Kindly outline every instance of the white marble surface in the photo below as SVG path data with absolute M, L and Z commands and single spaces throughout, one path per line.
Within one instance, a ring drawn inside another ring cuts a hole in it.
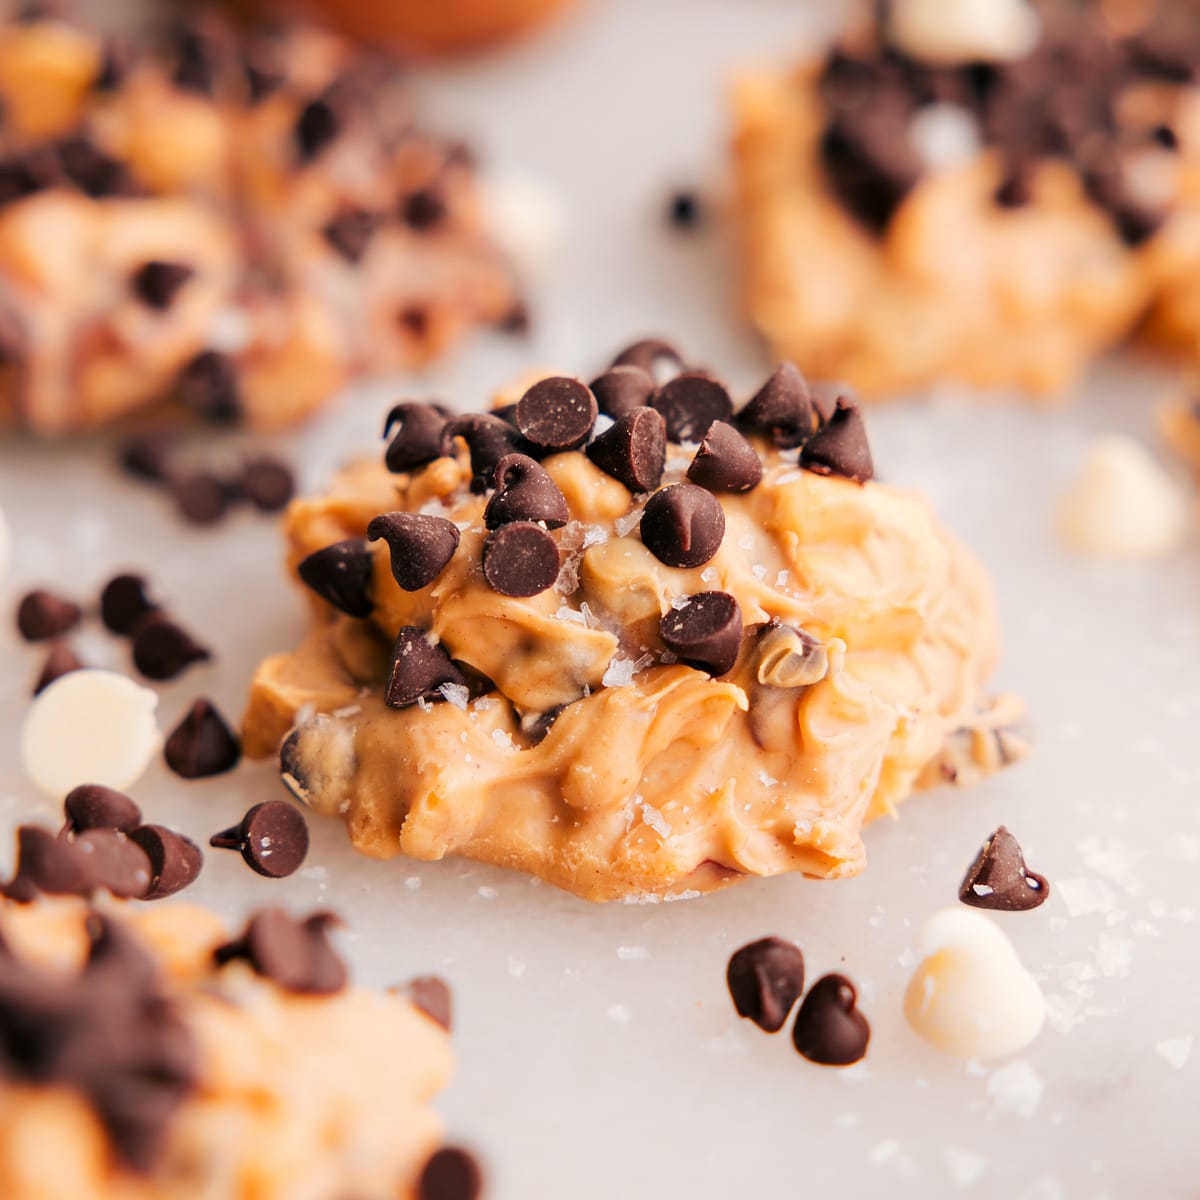
M 668 906 L 596 908 L 515 876 L 464 864 L 371 863 L 350 853 L 337 825 L 317 822 L 311 859 L 299 876 L 276 884 L 253 877 L 236 857 L 213 852 L 192 895 L 234 918 L 266 902 L 337 907 L 350 921 L 344 944 L 360 979 L 381 984 L 436 969 L 457 988 L 459 1073 L 439 1104 L 453 1136 L 478 1148 L 488 1162 L 493 1200 L 816 1195 L 967 1196 L 1038 1200 L 1195 1196 L 1200 1068 L 1195 993 L 1200 967 L 1194 879 L 1200 863 L 1200 563 L 1195 543 L 1165 566 L 1133 567 L 1078 561 L 1057 546 L 1052 510 L 1093 434 L 1119 429 L 1152 440 L 1150 405 L 1162 380 L 1128 364 L 1111 364 L 1061 411 L 939 400 L 894 406 L 871 417 L 877 464 L 887 480 L 924 489 L 994 570 L 1006 638 L 999 682 L 1027 697 L 1037 741 L 1032 759 L 974 791 L 928 793 L 867 834 L 870 866 L 861 879 L 832 886 L 793 878 L 747 883 L 720 895 Z M 539 177 L 560 197 L 572 233 L 534 293 L 540 328 L 529 343 L 482 340 L 452 366 L 402 390 L 479 405 L 490 387 L 535 361 L 586 374 L 633 335 L 661 330 L 746 389 L 767 366 L 734 319 L 725 250 L 717 234 L 671 235 L 659 220 L 668 187 L 719 174 L 724 136 L 719 87 L 731 64 L 748 55 L 786 53 L 826 7 L 771 0 L 608 0 L 518 52 L 421 80 L 437 122 L 478 136 L 490 162 Z M 0 447 L 0 503 L 14 527 L 14 567 L 0 589 L 6 614 L 26 586 L 42 582 L 87 597 L 118 567 L 144 568 L 181 618 L 213 643 L 218 657 L 161 690 L 164 729 L 202 692 L 237 715 L 254 661 L 291 643 L 301 629 L 301 603 L 284 582 L 272 522 L 243 514 L 214 532 L 183 529 L 155 495 L 115 474 L 108 444 L 48 448 L 10 442 Z M 910 1034 L 899 1011 L 915 930 L 929 912 L 950 902 L 980 839 L 1004 821 L 1056 888 L 1044 908 L 1002 922 L 1052 1002 L 1050 1027 L 1016 1060 L 983 1067 L 944 1058 Z M 857 979 L 874 1034 L 867 1063 L 846 1071 L 820 1069 L 734 1018 L 722 977 L 729 952 L 769 931 L 797 939 L 814 977 L 835 968 Z M 133 792 L 152 816 L 203 839 L 279 788 L 268 765 L 204 783 L 184 784 L 156 766 Z M 0 631 L 0 821 L 55 816 L 20 774 L 15 748 L 38 655 L 17 642 L 7 615 Z M 314 489 L 349 451 L 371 447 L 394 386 L 364 388 L 285 445 Z M 124 664 L 124 648 L 97 634 L 79 643 L 93 665 Z

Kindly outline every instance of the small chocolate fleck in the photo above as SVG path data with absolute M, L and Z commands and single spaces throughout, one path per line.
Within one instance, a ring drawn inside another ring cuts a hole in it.
M 676 377 L 660 387 L 651 400 L 651 405 L 662 414 L 666 422 L 668 440 L 675 442 L 698 442 L 714 421 L 729 421 L 733 414 L 733 406 L 728 392 L 722 384 L 708 376 L 698 372 L 687 372 Z
M 170 463 L 173 440 L 170 434 L 163 431 L 134 435 L 121 446 L 118 461 L 123 471 L 132 477 L 147 483 L 158 484 L 166 483 L 171 474 Z
M 654 378 L 642 367 L 630 364 L 611 367 L 591 382 L 590 388 L 597 402 L 599 412 L 616 420 L 635 409 L 648 406 L 656 385 Z
M 198 526 L 209 526 L 220 522 L 227 513 L 230 502 L 230 490 L 223 479 L 208 470 L 198 470 L 171 478 L 169 488 L 179 516 L 189 523 Z
M 403 990 L 408 995 L 415 1007 L 421 1010 L 446 1031 L 451 1031 L 453 1004 L 451 990 L 441 978 L 434 976 L 425 976 L 412 979 Z
M 162 899 L 178 893 L 193 882 L 202 869 L 203 857 L 199 847 L 183 835 L 159 825 L 141 825 L 129 832 L 128 836 L 146 852 L 151 862 L 152 880 L 144 898 L 148 900 Z
M 783 1027 L 793 1007 L 802 994 L 805 975 L 804 959 L 801 950 L 794 944 L 777 937 L 766 937 L 742 947 L 731 956 L 727 970 L 727 984 L 738 1015 L 752 1021 L 766 1032 L 775 1033 Z
M 194 663 L 211 660 L 211 652 L 197 641 L 174 620 L 160 613 L 152 613 L 141 622 L 133 638 L 132 649 L 134 665 L 146 678 L 158 681 L 173 679 Z
M 327 929 L 341 922 L 332 913 L 319 912 L 299 922 L 278 908 L 267 908 L 252 916 L 240 938 L 214 950 L 214 958 L 219 966 L 239 958 L 247 961 L 256 973 L 290 992 L 309 995 L 329 995 L 341 991 L 347 983 L 346 967 L 327 941 Z
M 521 454 L 509 454 L 497 463 L 494 473 L 495 491 L 484 510 L 484 520 L 487 528 L 492 529 L 515 522 L 539 522 L 549 529 L 561 528 L 570 520 L 570 512 L 564 495 L 547 471 L 533 459 Z
M 818 418 L 805 379 L 794 364 L 785 362 L 777 368 L 737 415 L 736 424 L 745 434 L 765 436 L 777 449 L 792 449 L 802 444 L 816 428 Z
M 50 643 L 41 669 L 35 681 L 32 694 L 36 696 L 58 679 L 65 675 L 77 670 L 85 669 L 85 664 L 76 654 L 67 642 L 56 639 Z
M 164 743 L 164 759 L 173 772 L 185 779 L 205 778 L 231 771 L 240 762 L 241 750 L 240 741 L 213 703 L 205 698 L 197 698 L 183 718 Z
M 236 850 L 257 874 L 270 878 L 281 878 L 291 875 L 302 865 L 309 849 L 309 832 L 304 816 L 295 806 L 283 801 L 268 801 L 252 806 L 239 825 L 212 836 L 209 844 L 216 848 Z
M 539 526 L 528 522 L 514 522 L 501 527 L 489 535 L 483 550 L 483 573 L 494 591 L 509 597 L 522 598 L 534 596 L 552 587 L 558 576 L 561 564 L 558 548 L 551 535 Z
M 857 992 L 850 980 L 839 974 L 827 974 L 814 984 L 802 1003 L 793 1030 L 793 1042 L 798 1052 L 811 1061 L 822 1065 L 841 1066 L 853 1064 L 865 1056 L 870 1038 L 869 1024 L 857 1007 Z
M 530 387 L 517 403 L 516 424 L 522 434 L 534 445 L 548 452 L 557 452 L 575 449 L 585 443 L 598 415 L 597 402 L 590 389 L 579 379 L 558 376 L 541 379 Z
M 451 560 L 460 542 L 460 531 L 453 522 L 438 516 L 406 512 L 391 512 L 374 517 L 367 527 L 367 536 L 370 541 L 385 540 L 389 547 L 392 573 L 398 585 L 406 591 L 415 592 L 427 587 L 439 577 Z
M 444 221 L 448 214 L 448 206 L 445 197 L 439 187 L 434 184 L 411 192 L 404 196 L 400 204 L 399 213 L 401 220 L 412 229 L 423 232 L 433 229 Z
M 596 466 L 635 493 L 649 492 L 658 487 L 661 482 L 666 460 L 666 426 L 663 417 L 652 408 L 636 407 L 625 413 L 606 431 L 595 438 L 586 448 L 587 455 Z
M 390 472 L 399 473 L 412 471 L 447 454 L 447 433 L 448 417 L 434 404 L 407 402 L 395 406 L 388 413 L 382 437 L 391 439 L 385 454 L 385 465 Z
M 28 642 L 42 641 L 60 637 L 75 628 L 82 620 L 82 609 L 76 603 L 49 591 L 38 589 L 26 594 L 19 603 L 16 618 L 17 628 L 22 638 Z
M 290 466 L 274 456 L 260 455 L 248 460 L 244 463 L 238 485 L 241 495 L 256 509 L 266 514 L 281 511 L 291 501 L 295 492 L 295 478 Z
M 341 131 L 341 121 L 332 103 L 324 97 L 311 100 L 303 108 L 297 120 L 294 132 L 296 145 L 301 162 L 308 163 L 315 158 L 338 137 Z
M 196 355 L 185 365 L 176 381 L 175 396 L 181 405 L 204 420 L 217 424 L 225 424 L 235 421 L 241 414 L 241 402 L 235 366 L 229 357 L 213 350 L 206 350 Z
M 78 854 L 93 886 L 107 889 L 113 896 L 124 899 L 145 897 L 151 887 L 152 873 L 150 859 L 144 849 L 124 833 L 112 829 L 94 828 L 70 837 L 71 845 Z
M 661 617 L 660 630 L 663 641 L 667 648 L 688 664 L 717 676 L 727 673 L 736 664 L 742 640 L 742 616 L 737 600 L 727 592 L 709 591 L 692 595 L 681 607 L 673 608 Z
M 454 1147 L 442 1147 L 433 1154 L 422 1170 L 418 1185 L 418 1200 L 479 1200 L 483 1187 L 482 1171 L 476 1159 L 467 1151 Z
M 350 538 L 327 546 L 307 556 L 297 565 L 297 573 L 302 582 L 320 597 L 339 611 L 356 618 L 364 618 L 372 612 L 371 586 L 374 556 L 366 539 Z
M 687 477 L 690 482 L 715 492 L 743 493 L 752 490 L 761 482 L 763 472 L 762 464 L 754 447 L 733 426 L 722 421 L 714 421 L 706 433 L 687 471 Z
M 799 460 L 801 467 L 815 473 L 840 476 L 862 484 L 872 479 L 874 475 L 873 463 L 861 409 L 856 402 L 841 397 L 832 416 L 804 443 Z
M 439 689 L 447 683 L 465 687 L 466 679 L 441 645 L 431 642 L 426 631 L 414 626 L 405 626 L 400 629 L 396 639 L 384 702 L 391 708 L 408 707 L 422 699 L 431 701 L 445 699 Z
M 100 613 L 102 621 L 109 631 L 118 636 L 130 636 L 136 627 L 149 613 L 159 610 L 161 606 L 149 597 L 146 578 L 136 574 L 126 573 L 113 577 L 103 588 L 100 597 Z
M 667 210 L 667 218 L 670 225 L 680 230 L 692 230 L 702 222 L 702 207 L 698 196 L 692 191 L 676 191 L 669 199 Z
M 692 484 L 677 482 L 657 492 L 648 500 L 641 518 L 640 529 L 643 542 L 660 561 L 669 566 L 690 568 L 700 566 L 712 559 L 719 549 L 725 533 L 725 515 L 720 504 L 711 493 Z
M 663 383 L 677 375 L 685 369 L 683 357 L 673 344 L 662 339 L 651 338 L 638 341 L 627 347 L 613 359 L 612 367 L 630 365 L 644 369 L 658 383 Z
M 103 785 L 85 784 L 73 789 L 64 799 L 66 822 L 63 832 L 80 833 L 95 829 L 105 829 L 128 833 L 141 824 L 142 814 L 136 803 L 123 793 Z
M 170 308 L 179 291 L 195 274 L 194 268 L 185 264 L 151 259 L 138 268 L 131 277 L 131 285 L 135 294 L 146 306 L 158 311 L 165 311 Z
M 357 264 L 362 260 L 379 224 L 378 215 L 362 209 L 349 209 L 342 212 L 327 223 L 321 232 L 329 245 L 348 263 Z
M 1039 907 L 1050 895 L 1050 886 L 1046 878 L 1027 869 L 1020 844 L 1002 824 L 984 843 L 963 879 L 959 889 L 959 900 L 969 906 L 998 911 L 1026 911 Z

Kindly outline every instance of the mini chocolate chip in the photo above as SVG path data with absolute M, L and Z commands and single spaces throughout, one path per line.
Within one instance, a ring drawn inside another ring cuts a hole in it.
M 437 579 L 451 560 L 460 542 L 460 531 L 453 522 L 439 516 L 405 512 L 391 512 L 374 517 L 367 527 L 367 536 L 370 541 L 385 540 L 389 547 L 392 573 L 398 585 L 406 591 L 415 592 L 427 587 Z
M 484 510 L 484 522 L 492 530 L 514 522 L 539 522 L 551 529 L 560 528 L 569 522 L 570 512 L 564 495 L 547 471 L 533 459 L 521 454 L 509 454 L 497 463 L 493 476 L 495 491 Z
M 176 622 L 161 613 L 152 613 L 141 622 L 133 638 L 132 650 L 134 665 L 147 678 L 158 681 L 173 679 L 194 663 L 211 660 L 211 652 L 197 642 Z
M 298 117 L 294 131 L 295 140 L 301 162 L 308 163 L 337 138 L 341 131 L 341 121 L 333 105 L 325 98 L 316 98 L 306 104 Z
M 160 431 L 135 436 L 127 440 L 121 447 L 118 460 L 123 471 L 132 477 L 148 483 L 157 484 L 165 483 L 170 475 L 170 460 L 174 441 L 170 434 Z
M 1179 150 L 1179 142 L 1178 133 L 1169 125 L 1158 123 L 1151 132 L 1151 138 L 1160 148 L 1171 151 Z
M 820 143 L 820 157 L 832 190 L 846 209 L 873 233 L 879 235 L 884 232 L 896 210 L 921 177 L 923 164 L 904 127 L 909 115 L 897 106 L 889 106 L 876 101 L 860 111 L 841 109 L 834 113 Z
M 685 604 L 663 615 L 660 624 L 661 637 L 667 648 L 689 664 L 718 676 L 727 673 L 736 664 L 742 640 L 742 616 L 737 600 L 730 594 L 718 591 L 696 593 L 687 599 Z
M 158 260 L 152 260 L 145 263 L 135 271 L 131 278 L 131 285 L 135 294 L 146 306 L 158 311 L 166 311 L 172 304 L 178 292 L 195 274 L 195 269 L 185 264 Z
M 105 829 L 128 833 L 141 824 L 142 814 L 136 803 L 123 793 L 103 785 L 87 784 L 78 786 L 68 793 L 64 800 L 65 821 L 64 832 L 79 833 L 95 829 Z
M 194 30 L 179 30 L 176 37 L 176 63 L 172 76 L 173 83 L 180 88 L 207 96 L 212 94 L 216 67 L 211 46 L 205 38 Z
M 959 900 L 970 906 L 997 911 L 1027 911 L 1042 905 L 1050 894 L 1050 886 L 1046 878 L 1027 869 L 1020 844 L 1002 824 L 985 842 L 967 872 L 959 888 Z
M 678 191 L 670 197 L 667 210 L 668 223 L 677 228 L 691 230 L 701 222 L 702 212 L 699 198 L 695 193 L 687 191 Z
M 235 366 L 230 358 L 214 350 L 207 350 L 198 354 L 185 365 L 176 381 L 175 397 L 181 405 L 206 421 L 220 424 L 235 421 L 241 414 L 241 402 Z
M 447 683 L 465 687 L 466 679 L 441 645 L 433 643 L 425 631 L 416 626 L 405 626 L 400 629 L 396 639 L 384 702 L 391 708 L 406 708 L 420 700 L 441 700 L 446 697 L 438 690 Z
M 326 224 L 322 231 L 327 242 L 347 263 L 356 264 L 361 261 L 379 224 L 378 216 L 363 209 L 349 209 L 341 213 Z
M 58 144 L 58 158 L 63 171 L 69 180 L 80 190 L 92 198 L 102 198 L 115 195 L 130 194 L 135 190 L 130 175 L 124 165 L 103 153 L 85 137 L 72 137 Z
M 124 45 L 109 39 L 105 41 L 100 69 L 92 85 L 94 90 L 101 93 L 111 93 L 116 91 L 124 80 L 130 65 L 129 49 Z
M 220 522 L 228 511 L 230 500 L 229 490 L 224 480 L 208 470 L 199 470 L 174 477 L 168 485 L 179 515 L 190 524 L 208 526 Z
M 737 415 L 736 424 L 745 434 L 765 436 L 778 450 L 799 447 L 816 429 L 817 417 L 806 381 L 794 364 L 785 362 L 778 367 Z
M 82 620 L 82 610 L 79 605 L 54 593 L 39 589 L 26 594 L 20 602 L 17 611 L 16 622 L 19 633 L 24 640 L 31 642 L 57 638 L 75 628 Z
M 454 1147 L 442 1147 L 433 1154 L 423 1167 L 418 1184 L 418 1200 L 479 1200 L 483 1187 L 482 1172 L 476 1159 L 467 1151 Z
M 289 992 L 308 995 L 328 995 L 340 992 L 347 983 L 346 967 L 327 942 L 327 929 L 341 922 L 331 913 L 316 913 L 299 922 L 278 908 L 267 908 L 252 916 L 240 938 L 214 950 L 214 960 L 221 965 L 236 959 L 247 960 L 256 973 Z
M 742 947 L 731 956 L 727 970 L 727 984 L 738 1015 L 752 1021 L 766 1032 L 775 1033 L 783 1027 L 793 1007 L 802 994 L 805 974 L 803 954 L 797 946 L 777 937 L 767 937 Z
M 32 694 L 36 696 L 58 679 L 65 675 L 77 670 L 85 669 L 85 664 L 75 653 L 67 642 L 55 639 L 51 642 L 41 669 L 35 681 Z
M 453 1003 L 451 990 L 441 978 L 434 976 L 413 978 L 403 989 L 415 1006 L 427 1015 L 447 1032 L 451 1031 Z
M 558 547 L 549 533 L 537 525 L 526 522 L 515 522 L 501 527 L 489 535 L 483 550 L 483 572 L 488 582 L 495 591 L 505 596 L 521 598 L 537 595 L 551 587 L 557 579 L 561 564 Z
M 86 870 L 93 886 L 107 889 L 113 896 L 124 899 L 146 897 L 151 885 L 152 874 L 149 856 L 141 846 L 121 832 L 112 829 L 94 828 L 72 837 L 71 842 Z
M 686 369 L 681 353 L 670 343 L 662 339 L 652 338 L 638 341 L 627 347 L 616 356 L 611 365 L 615 367 L 629 365 L 641 368 L 655 380 L 656 384 L 665 382 Z
M 799 462 L 804 469 L 820 474 L 841 476 L 862 484 L 874 477 L 873 463 L 861 409 L 856 402 L 843 398 L 837 400 L 835 412 L 805 443 L 801 451 Z
M 631 492 L 638 493 L 653 491 L 661 482 L 666 460 L 666 426 L 663 417 L 653 409 L 639 406 L 625 413 L 607 430 L 595 438 L 586 448 L 587 456 L 603 471 L 625 485 Z
M 150 613 L 158 610 L 161 606 L 147 595 L 147 581 L 140 575 L 127 573 L 114 576 L 103 588 L 100 597 L 100 613 L 102 621 L 109 631 L 118 636 L 129 636 L 140 621 Z
M 714 421 L 728 421 L 733 415 L 733 406 L 729 394 L 723 385 L 706 375 L 696 372 L 688 372 L 678 376 L 660 387 L 651 400 L 651 406 L 662 414 L 666 422 L 668 440 L 675 442 L 698 442 Z
M 243 67 L 246 79 L 249 102 L 252 106 L 261 103 L 279 90 L 287 80 L 288 70 L 284 54 L 268 37 L 259 37 L 244 52 Z
M 511 305 L 496 322 L 496 328 L 505 334 L 519 335 L 528 333 L 531 327 L 531 314 L 528 304 L 523 300 L 519 298 L 513 301 Z
M 391 473 L 409 472 L 447 454 L 447 431 L 448 419 L 444 413 L 432 404 L 409 402 L 396 405 L 389 412 L 385 423 L 383 438 L 391 437 L 393 428 L 398 428 L 385 453 L 385 465 Z
M 422 232 L 432 229 L 444 221 L 448 213 L 448 208 L 445 197 L 435 184 L 411 192 L 402 198 L 399 210 L 400 219 L 411 228 Z
M 275 457 L 261 455 L 245 461 L 239 481 L 239 491 L 260 512 L 271 513 L 281 511 L 291 500 L 295 492 L 295 478 L 290 466 Z
M 29 152 L 0 159 L 0 208 L 53 186 L 59 173 L 59 164 L 53 156 Z
M 516 453 L 529 454 L 533 448 L 517 429 L 502 419 L 490 414 L 471 414 L 451 419 L 444 428 L 445 446 L 454 438 L 462 438 L 468 446 L 473 477 L 471 487 L 474 492 L 481 493 L 491 486 L 496 465 L 506 455 Z
M 374 556 L 366 539 L 350 538 L 332 544 L 310 554 L 297 565 L 297 573 L 302 582 L 321 598 L 338 610 L 352 617 L 361 618 L 369 616 L 373 609 L 371 590 Z
M 282 801 L 268 801 L 252 806 L 239 825 L 213 836 L 209 844 L 216 848 L 238 850 L 247 864 L 258 874 L 270 878 L 281 878 L 291 875 L 302 865 L 309 849 L 309 832 L 304 816 L 295 806 Z
M 660 561 L 669 566 L 690 568 L 700 566 L 712 559 L 719 549 L 725 533 L 725 516 L 721 505 L 708 491 L 687 483 L 677 483 L 669 486 L 651 496 L 644 509 L 640 524 L 642 541 Z
M 597 402 L 599 412 L 617 420 L 632 410 L 649 405 L 650 399 L 656 387 L 655 379 L 642 367 L 630 364 L 611 367 L 591 382 L 590 388 Z
M 17 844 L 16 868 L 11 880 L 0 888 L 0 893 L 12 900 L 22 903 L 32 902 L 39 894 L 54 895 L 87 895 L 94 885 L 86 863 L 71 843 L 38 826 L 22 825 L 16 830 Z
M 829 974 L 817 980 L 802 1003 L 793 1030 L 793 1042 L 798 1052 L 811 1061 L 822 1065 L 843 1066 L 857 1062 L 865 1056 L 870 1037 L 869 1023 L 857 1007 L 857 992 L 852 982 L 840 974 Z
M 212 702 L 205 698 L 198 698 L 166 740 L 164 746 L 164 758 L 168 766 L 178 775 L 186 779 L 205 778 L 224 773 L 236 767 L 241 757 L 240 741 Z
M 1024 163 L 1018 163 L 1011 166 L 994 194 L 994 201 L 999 207 L 1010 210 L 1023 208 L 1029 205 L 1033 198 L 1031 172 L 1031 167 Z
M 687 477 L 690 482 L 715 492 L 743 493 L 752 490 L 761 482 L 763 472 L 762 464 L 754 447 L 733 426 L 721 421 L 714 421 L 706 433 L 687 471 Z
M 409 305 L 399 310 L 396 317 L 397 323 L 409 336 L 419 341 L 423 340 L 429 335 L 430 315 L 428 308 L 421 305 Z
M 522 434 L 534 445 L 549 452 L 556 452 L 574 449 L 585 443 L 598 415 L 597 401 L 588 387 L 578 379 L 560 376 L 545 378 L 532 385 L 517 402 L 516 424 Z
M 144 897 L 148 900 L 162 899 L 178 893 L 193 882 L 202 869 L 203 857 L 200 848 L 185 836 L 159 825 L 141 825 L 129 832 L 128 837 L 142 848 L 150 858 L 152 881 Z

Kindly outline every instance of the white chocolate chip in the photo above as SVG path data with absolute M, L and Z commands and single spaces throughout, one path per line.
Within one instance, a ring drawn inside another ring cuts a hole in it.
M 508 173 L 483 181 L 483 206 L 494 236 L 522 274 L 531 278 L 545 276 L 559 255 L 566 240 L 566 221 L 562 203 L 549 187 L 535 178 L 518 174 Z
M 1040 20 L 1028 0 L 894 0 L 889 27 L 891 41 L 901 50 L 923 61 L 950 64 L 971 61 L 1005 61 L 1022 57 L 1033 51 L 1040 33 Z
M 1182 492 L 1156 458 L 1140 444 L 1124 436 L 1109 436 L 1098 440 L 1090 449 L 1084 467 L 1063 504 L 1060 514 L 1061 535 L 1074 549 L 1088 554 L 1118 558 L 1147 560 L 1166 557 L 1179 547 L 1187 530 L 1187 507 Z
M 128 788 L 142 775 L 159 746 L 160 737 L 154 714 L 159 699 L 154 692 L 115 672 L 91 669 L 72 672 L 55 681 L 33 701 L 22 730 L 21 753 L 26 772 L 40 789 L 59 798 L 81 783 L 95 783 L 118 789 Z
M 973 161 L 980 152 L 982 141 L 978 120 L 968 110 L 958 105 L 947 103 L 937 103 L 920 108 L 912 119 L 909 132 L 911 142 L 927 168 L 931 170 L 948 170 Z
M 910 980 L 904 999 L 904 1012 L 911 1027 L 923 1039 L 944 1052 L 964 1058 L 991 1059 L 1015 1053 L 1031 1043 L 1045 1022 L 1045 1003 L 1037 984 L 1021 963 L 1008 938 L 995 923 L 978 911 L 962 907 L 944 909 L 932 915 L 922 930 L 919 947 L 922 958 Z

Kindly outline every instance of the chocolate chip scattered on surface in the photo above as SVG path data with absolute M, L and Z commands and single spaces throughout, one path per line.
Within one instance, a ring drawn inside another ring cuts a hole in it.
M 973 907 L 1002 911 L 1027 911 L 1038 907 L 1048 899 L 1051 887 L 1045 877 L 1027 868 L 1020 845 L 1006 827 L 1001 825 L 984 843 L 959 887 L 959 900 Z
M 32 689 L 34 696 L 40 695 L 47 687 L 61 677 L 74 671 L 85 669 L 86 665 L 66 641 L 55 639 L 49 643 L 43 663 Z
M 168 736 L 164 744 L 164 759 L 174 773 L 186 779 L 206 778 L 225 773 L 236 767 L 241 757 L 241 747 L 238 737 L 212 702 L 206 698 L 198 698 L 192 704 L 180 722 Z
M 847 1066 L 859 1061 L 865 1056 L 870 1040 L 870 1025 L 857 1006 L 857 990 L 850 980 L 839 974 L 827 974 L 813 984 L 800 1006 L 793 1029 L 793 1043 L 797 1051 L 808 1060 L 822 1065 Z
M 160 682 L 174 679 L 195 663 L 210 661 L 212 653 L 177 622 L 165 614 L 156 612 L 146 616 L 138 625 L 132 639 L 132 656 L 135 667 L 146 678 Z
M 782 1029 L 797 1001 L 803 993 L 805 971 L 803 953 L 794 944 L 777 937 L 767 937 L 741 947 L 730 959 L 727 970 L 727 983 L 737 1014 L 752 1021 L 766 1032 L 773 1033 Z
M 82 620 L 82 610 L 77 603 L 49 591 L 39 589 L 26 594 L 19 603 L 16 616 L 17 629 L 23 639 L 30 642 L 43 641 L 61 637 L 75 628 Z
M 253 806 L 238 825 L 213 836 L 209 844 L 216 848 L 236 850 L 257 874 L 270 878 L 283 878 L 292 874 L 303 864 L 309 848 L 309 836 L 307 823 L 303 815 L 295 806 L 282 801 L 268 801 Z
M 266 908 L 252 916 L 240 937 L 217 948 L 213 954 L 218 965 L 244 959 L 259 974 L 288 991 L 303 995 L 332 995 L 346 988 L 348 977 L 344 963 L 328 943 L 328 930 L 342 923 L 333 913 L 320 912 L 298 921 L 279 908 Z
M 467 1151 L 456 1147 L 442 1147 L 433 1154 L 422 1169 L 418 1184 L 418 1200 L 478 1200 L 483 1191 L 483 1178 L 482 1171 L 475 1157 Z
M 402 990 L 412 1001 L 415 1006 L 448 1032 L 452 1029 L 453 997 L 450 987 L 438 976 L 423 976 L 412 979 Z
M 141 574 L 123 573 L 112 578 L 102 588 L 99 604 L 101 619 L 108 630 L 116 636 L 131 636 L 142 619 L 161 608 L 160 604 L 152 598 L 147 581 Z

